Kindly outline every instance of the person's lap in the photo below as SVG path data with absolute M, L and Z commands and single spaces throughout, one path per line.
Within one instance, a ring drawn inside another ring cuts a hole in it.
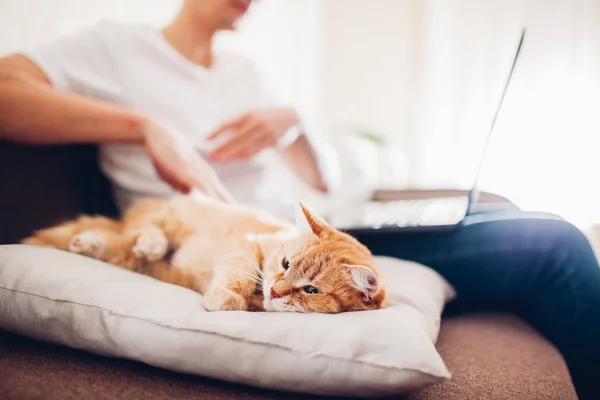
M 579 393 L 592 385 L 589 368 L 600 370 L 600 345 L 596 338 L 600 338 L 600 268 L 589 242 L 577 228 L 557 217 L 540 213 L 510 212 L 497 212 L 469 216 L 457 229 L 444 231 L 394 234 L 355 235 L 375 254 L 390 256 L 419 262 L 436 270 L 452 284 L 457 292 L 457 298 L 446 307 L 449 313 L 484 310 L 510 311 L 522 316 L 558 347 L 567 360 Z

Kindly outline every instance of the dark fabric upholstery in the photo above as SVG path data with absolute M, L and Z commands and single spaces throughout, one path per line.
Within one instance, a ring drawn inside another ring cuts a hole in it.
M 67 146 L 45 147 L 22 146 L 0 141 L 0 244 L 14 243 L 30 234 L 34 230 L 54 224 L 64 219 L 71 218 L 81 213 L 97 213 L 107 215 L 116 215 L 116 210 L 110 192 L 109 185 L 97 166 L 97 151 L 95 146 Z

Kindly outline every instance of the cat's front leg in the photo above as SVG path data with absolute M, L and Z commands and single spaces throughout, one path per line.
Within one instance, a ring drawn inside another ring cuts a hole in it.
M 169 244 L 164 232 L 160 228 L 154 227 L 148 227 L 140 230 L 138 233 L 133 246 L 132 251 L 135 257 L 151 262 L 157 261 L 164 258 L 168 250 Z
M 107 233 L 100 230 L 85 230 L 72 237 L 69 243 L 69 251 L 75 253 L 96 259 L 103 260 L 105 256 L 108 241 L 106 237 Z
M 205 308 L 209 311 L 234 311 L 232 310 L 244 311 L 248 310 L 250 301 L 261 279 L 261 274 L 258 273 L 257 267 L 258 261 L 253 251 L 241 252 L 237 251 L 234 256 L 230 255 L 221 256 L 219 261 L 216 263 L 212 280 L 205 295 Z
M 121 234 L 107 229 L 89 229 L 84 230 L 73 236 L 70 240 L 68 250 L 72 252 L 120 266 L 127 269 L 134 269 L 135 266 L 128 254 L 128 246 Z
M 214 290 L 210 290 L 204 297 L 204 306 L 209 311 L 246 311 L 248 308 L 248 301 L 239 294 L 227 288 L 215 288 Z

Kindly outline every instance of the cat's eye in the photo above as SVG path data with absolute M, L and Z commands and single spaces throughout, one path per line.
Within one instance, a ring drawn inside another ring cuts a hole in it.
M 287 270 L 291 267 L 290 266 L 289 260 L 288 260 L 284 257 L 282 261 L 282 267 L 286 270 Z
M 309 294 L 315 294 L 319 293 L 318 289 L 313 286 L 305 286 L 304 289 L 305 292 Z

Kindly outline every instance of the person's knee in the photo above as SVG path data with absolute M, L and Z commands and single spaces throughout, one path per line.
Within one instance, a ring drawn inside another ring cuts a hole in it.
M 553 214 L 540 212 L 521 212 L 514 214 L 508 213 L 502 217 L 494 216 L 488 217 L 484 215 L 480 220 L 470 221 L 474 226 L 480 223 L 493 227 L 495 231 L 499 232 L 504 240 L 521 241 L 529 247 L 533 247 L 541 249 L 557 249 L 555 248 L 591 251 L 590 244 L 585 234 L 578 228 L 565 220 L 559 216 Z
M 580 249 L 590 250 L 590 245 L 589 240 L 581 230 L 571 223 L 561 219 L 549 219 L 540 221 L 538 229 L 539 235 L 549 241 L 557 247 L 565 249 L 582 250 Z
M 573 279 L 580 279 L 585 277 L 596 280 L 600 274 L 600 270 L 595 253 L 587 237 L 582 231 L 572 224 L 566 221 L 558 219 L 539 221 L 536 230 L 536 234 L 541 241 L 544 242 L 544 247 L 548 250 L 545 256 L 548 261 L 545 268 L 557 268 L 558 275 L 564 276 L 565 273 Z M 546 270 L 547 273 L 554 276 L 550 271 Z

